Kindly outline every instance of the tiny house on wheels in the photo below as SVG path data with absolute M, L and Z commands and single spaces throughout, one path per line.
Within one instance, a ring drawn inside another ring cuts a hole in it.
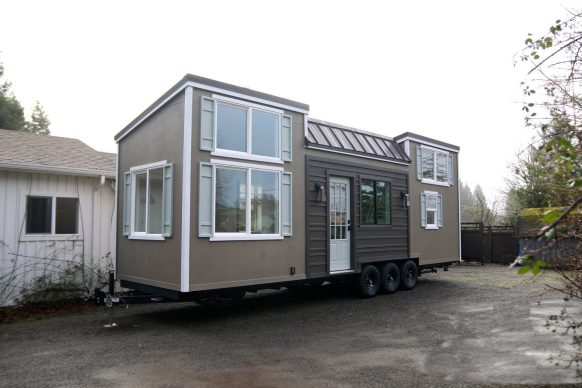
M 118 197 L 117 276 L 122 286 L 178 299 L 201 299 L 216 295 L 244 295 L 245 291 L 338 280 L 353 280 L 361 296 L 370 297 L 381 291 L 388 292 L 415 287 L 419 271 L 448 266 L 460 258 L 458 185 L 456 181 L 459 147 L 412 133 L 406 133 L 394 138 L 310 118 L 307 104 L 193 75 L 187 75 L 118 133 Z

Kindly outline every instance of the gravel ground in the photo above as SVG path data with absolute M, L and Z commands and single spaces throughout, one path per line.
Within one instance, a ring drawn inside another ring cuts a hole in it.
M 543 283 L 556 282 L 548 276 L 534 283 L 504 266 L 453 266 L 450 271 L 423 275 L 416 289 L 366 300 L 357 299 L 343 286 L 310 287 L 293 291 L 267 292 L 248 297 L 238 306 L 220 309 L 182 303 L 117 307 L 111 312 L 116 328 L 105 328 L 109 315 L 101 310 L 34 321 L 0 324 L 0 386 L 127 386 L 225 386 L 264 387 L 319 386 L 426 386 L 459 387 L 463 386 L 577 384 L 575 370 L 557 367 L 548 361 L 550 355 L 561 349 L 569 349 L 570 337 L 552 333 L 544 327 L 547 316 L 558 313 L 565 303 L 558 294 L 544 293 Z

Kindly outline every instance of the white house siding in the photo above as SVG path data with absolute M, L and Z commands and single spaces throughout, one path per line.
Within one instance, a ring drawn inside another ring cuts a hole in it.
M 100 177 L 88 177 L 53 174 L 7 171 L 0 171 L 0 305 L 14 304 L 22 289 L 27 287 L 37 278 L 46 274 L 54 274 L 72 263 L 79 263 L 89 270 L 104 269 L 115 262 L 114 182 L 108 178 L 102 186 Z M 26 195 L 36 194 L 48 195 L 71 194 L 79 198 L 79 237 L 65 239 L 57 236 L 45 237 L 25 236 L 25 213 Z M 86 285 L 92 285 L 88 278 Z

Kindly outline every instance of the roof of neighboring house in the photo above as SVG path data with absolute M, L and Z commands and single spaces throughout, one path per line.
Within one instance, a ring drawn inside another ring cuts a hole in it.
M 33 171 L 61 173 L 74 175 L 115 177 L 116 159 L 116 154 L 96 151 L 78 139 L 38 134 L 26 132 L 0 129 L 0 168 Z
M 455 145 L 438 140 L 421 135 L 416 134 L 411 132 L 404 132 L 393 139 L 399 143 L 408 140 L 416 141 L 422 144 L 430 145 L 434 146 L 439 147 L 453 151 L 458 152 L 460 151 L 460 147 Z
M 189 85 L 202 89 L 220 94 L 224 94 L 245 100 L 257 101 L 264 104 L 273 103 L 277 106 L 283 106 L 289 109 L 305 112 L 309 112 L 309 105 L 304 103 L 299 102 L 280 97 L 246 88 L 207 78 L 191 74 L 186 74 L 185 76 L 132 121 L 115 136 L 115 141 L 119 142 L 124 136 L 130 132 L 145 119 L 184 88 Z
M 404 151 L 393 139 L 377 134 L 325 121 L 309 118 L 306 134 L 306 143 L 310 147 L 339 152 L 349 154 L 394 162 L 407 164 L 411 161 Z

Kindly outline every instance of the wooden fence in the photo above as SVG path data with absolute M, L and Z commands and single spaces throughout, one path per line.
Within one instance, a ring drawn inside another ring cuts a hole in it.
M 503 226 L 484 226 L 483 223 L 461 223 L 461 230 L 462 259 L 469 261 L 491 262 L 508 264 L 514 261 L 519 252 L 519 243 L 515 228 Z

